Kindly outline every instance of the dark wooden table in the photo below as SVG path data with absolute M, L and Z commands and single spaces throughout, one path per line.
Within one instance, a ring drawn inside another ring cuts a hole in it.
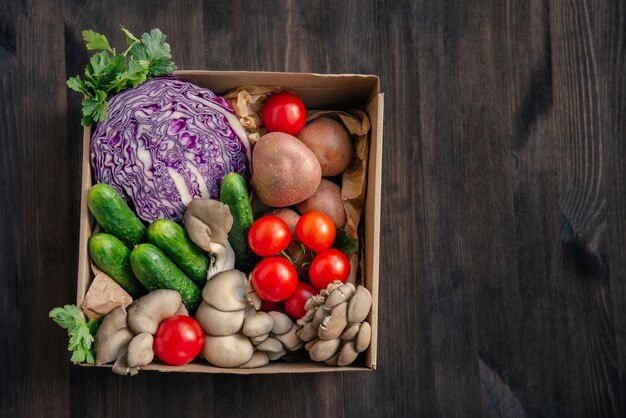
M 387 417 L 432 416 L 626 416 L 626 2 L 617 0 L 527 1 L 476 0 L 416 1 L 151 1 L 1 1 L 0 11 L 0 280 L 2 416 L 54 417 L 173 416 L 382 416 Z M 65 87 L 67 77 L 81 72 L 88 57 L 79 32 L 90 27 L 111 36 L 121 46 L 120 22 L 137 33 L 159 26 L 168 36 L 180 69 L 257 70 L 379 74 L 386 93 L 378 370 L 371 373 L 242 377 L 238 376 L 141 373 L 132 379 L 115 376 L 111 371 L 70 366 L 65 333 L 46 317 L 52 307 L 75 301 L 81 152 L 80 97 Z

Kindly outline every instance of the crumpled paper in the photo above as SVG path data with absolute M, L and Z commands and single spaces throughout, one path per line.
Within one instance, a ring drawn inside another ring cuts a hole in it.
M 268 97 L 272 94 L 288 90 L 279 86 L 247 86 L 245 87 L 240 87 L 227 93 L 224 97 L 234 109 L 248 136 L 248 139 L 251 145 L 257 142 L 260 137 L 264 135 L 266 131 L 262 124 L 262 118 L 261 111 Z
M 82 302 L 81 307 L 84 314 L 90 319 L 99 319 L 107 314 L 118 306 L 125 308 L 132 303 L 132 297 L 111 278 L 107 275 L 96 268 L 97 272 Z
M 351 162 L 342 175 L 341 193 L 343 204 L 346 214 L 346 224 L 344 228 L 347 234 L 358 240 L 359 264 L 363 272 L 364 262 L 362 247 L 358 234 L 358 228 L 364 208 L 366 187 L 369 144 L 368 134 L 371 127 L 369 118 L 365 112 L 351 109 L 346 111 L 322 110 L 315 110 L 307 111 L 307 123 L 322 116 L 332 118 L 343 124 L 351 135 L 355 145 L 355 153 Z M 272 94 L 289 90 L 279 86 L 243 86 L 231 91 L 224 96 L 229 102 L 235 111 L 246 131 L 251 145 L 257 142 L 266 132 L 262 124 L 261 111 L 268 97 Z M 351 257 L 353 263 L 355 257 Z

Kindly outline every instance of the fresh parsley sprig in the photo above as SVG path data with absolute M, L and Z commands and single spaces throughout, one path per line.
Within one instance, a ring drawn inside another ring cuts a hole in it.
M 343 228 L 336 229 L 336 237 L 334 243 L 332 244 L 332 248 L 335 248 L 343 252 L 344 254 L 349 255 L 357 250 L 357 240 L 354 238 L 349 236 Z
M 93 365 L 95 359 L 92 345 L 94 341 L 94 337 L 98 329 L 100 322 L 96 320 L 85 321 L 79 309 L 74 305 L 66 305 L 63 307 L 58 307 L 51 310 L 49 315 L 55 322 L 68 331 L 69 341 L 68 350 L 72 352 L 71 361 L 75 364 L 86 362 Z
M 121 54 L 117 54 L 116 49 L 111 47 L 105 36 L 92 30 L 86 30 L 81 33 L 89 51 L 100 51 L 93 55 L 85 69 L 84 79 L 77 75 L 68 79 L 67 84 L 70 89 L 84 94 L 85 98 L 82 102 L 82 116 L 81 124 L 88 127 L 99 121 L 105 121 L 108 117 L 108 99 L 122 90 L 135 87 L 151 77 L 170 74 L 177 69 L 172 60 L 170 46 L 166 41 L 166 36 L 158 29 L 154 29 L 138 38 L 125 28 L 121 27 L 126 37 L 127 49 Z

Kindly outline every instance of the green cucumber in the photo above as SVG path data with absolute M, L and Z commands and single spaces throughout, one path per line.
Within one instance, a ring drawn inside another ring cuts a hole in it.
M 146 237 L 148 242 L 156 246 L 184 273 L 191 279 L 201 287 L 207 282 L 207 271 L 210 265 L 209 256 L 192 241 L 183 227 L 173 221 L 165 219 L 158 219 L 148 227 Z
M 88 194 L 88 207 L 95 218 L 105 231 L 113 235 L 123 242 L 130 249 L 142 241 L 145 235 L 146 228 L 135 214 L 131 210 L 114 188 L 104 183 L 98 183 L 91 188 Z
M 190 312 L 195 311 L 201 301 L 202 297 L 200 288 L 180 270 L 176 266 L 164 253 L 155 246 L 147 243 L 143 243 L 136 246 L 132 251 L 130 255 L 130 264 L 133 272 L 137 278 L 148 290 L 165 289 L 176 290 L 181 294 L 182 300 L 185 305 Z
M 248 232 L 254 221 L 246 183 L 245 179 L 239 173 L 229 173 L 223 179 L 220 192 L 220 198 L 221 202 L 228 205 L 233 219 L 233 225 L 228 235 L 228 240 L 235 253 L 235 268 L 244 272 L 250 272 L 259 261 L 259 257 L 253 253 L 248 243 Z
M 99 233 L 92 236 L 88 242 L 88 248 L 91 258 L 98 268 L 109 276 L 134 298 L 136 298 L 146 293 L 145 289 L 132 272 L 130 265 L 130 256 L 131 252 L 121 241 L 111 234 L 103 233 Z

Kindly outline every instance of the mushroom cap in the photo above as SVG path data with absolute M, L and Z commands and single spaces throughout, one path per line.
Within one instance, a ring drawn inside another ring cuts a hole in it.
M 217 336 L 227 336 L 238 332 L 242 327 L 244 320 L 244 310 L 241 310 L 229 312 L 223 312 L 203 301 L 200 305 L 196 313 L 195 319 L 199 322 L 206 334 Z
M 228 312 L 243 310 L 248 306 L 245 289 L 245 284 L 246 278 L 245 274 L 240 271 L 235 269 L 231 269 L 217 274 L 204 286 L 202 293 L 203 299 L 210 305 L 221 311 Z
M 159 289 L 153 291 L 139 299 L 129 308 L 127 320 L 128 326 L 134 334 L 148 333 L 152 335 L 156 334 L 159 326 L 163 320 L 172 316 L 178 311 L 182 301 L 181 295 L 177 291 L 165 289 Z
M 311 346 L 309 350 L 310 358 L 314 361 L 324 361 L 329 359 L 336 353 L 340 343 L 340 339 L 337 339 L 331 340 L 318 340 Z
M 267 338 L 256 346 L 256 349 L 260 351 L 278 353 L 284 350 L 283 346 L 279 340 L 272 338 Z
M 219 367 L 238 367 L 246 363 L 251 360 L 254 351 L 254 347 L 248 338 L 240 334 L 234 334 L 227 336 L 215 336 L 205 335 L 205 340 L 202 352 L 205 359 L 212 364 Z
M 280 335 L 290 331 L 292 327 L 293 323 L 291 319 L 286 315 L 280 312 L 276 311 L 270 311 L 268 314 L 273 318 L 274 322 L 274 326 L 271 331 L 273 334 Z
M 269 359 L 266 353 L 261 351 L 255 351 L 253 354 L 251 359 L 246 363 L 240 366 L 240 368 L 255 368 L 264 366 L 269 363 Z
M 360 328 L 358 335 L 356 336 L 355 345 L 357 352 L 361 353 L 366 350 L 369 345 L 371 341 L 371 336 L 372 330 L 371 325 L 367 322 L 363 322 Z
M 268 338 L 270 334 L 268 333 L 258 336 L 254 337 L 250 337 L 251 342 L 256 345 L 262 342 Z
M 152 335 L 147 333 L 143 333 L 135 336 L 129 343 L 126 358 L 126 360 L 128 367 L 142 367 L 151 363 L 154 357 L 153 346 L 154 339 Z
M 257 337 L 269 333 L 273 329 L 274 325 L 274 320 L 272 316 L 265 312 L 258 312 L 254 315 L 245 318 L 243 322 L 243 334 L 249 337 Z
M 325 304 L 326 308 L 333 308 L 341 303 L 345 302 L 351 298 L 355 291 L 354 285 L 348 283 L 342 285 L 338 287 L 330 293 L 326 299 Z
M 117 307 L 105 316 L 96 334 L 94 342 L 94 348 L 96 356 L 96 365 L 105 364 L 118 359 L 122 355 L 126 353 L 128 344 L 134 335 L 127 327 L 127 313 L 125 309 L 121 307 Z
M 278 335 L 272 333 L 272 337 L 280 341 L 283 346 L 287 349 L 291 351 L 301 348 L 301 342 L 300 338 L 296 334 L 298 327 L 297 325 L 293 324 L 290 330 L 286 333 Z
M 282 351 L 278 352 L 266 352 L 266 354 L 269 360 L 271 361 L 275 361 L 281 358 L 286 354 L 286 350 L 283 349 Z
M 358 354 L 354 342 L 351 341 L 344 344 L 340 351 L 337 363 L 338 366 L 346 366 L 352 363 L 356 358 Z
M 211 252 L 210 242 L 215 242 L 224 246 L 233 223 L 233 219 L 228 206 L 214 199 L 193 199 L 187 206 L 183 220 L 186 229 L 192 241 L 207 252 Z
M 334 307 L 330 315 L 325 318 L 318 328 L 318 336 L 320 339 L 327 340 L 335 339 L 340 337 L 348 323 L 347 318 L 348 302 L 344 302 Z
M 370 311 L 372 304 L 372 297 L 370 292 L 366 288 L 362 286 L 358 286 L 354 294 L 349 303 L 348 310 L 348 323 L 354 323 L 363 322 L 366 318 Z

